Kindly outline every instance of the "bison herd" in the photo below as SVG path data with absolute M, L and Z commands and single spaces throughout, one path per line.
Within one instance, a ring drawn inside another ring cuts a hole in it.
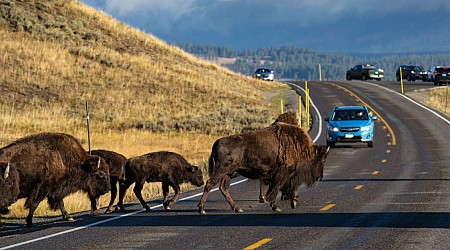
M 112 212 L 119 185 L 119 200 L 115 209 L 124 210 L 123 200 L 127 189 L 134 183 L 133 192 L 146 210 L 151 210 L 140 193 L 145 182 L 162 182 L 163 206 L 168 211 L 180 194 L 180 184 L 188 182 L 198 187 L 204 185 L 202 169 L 190 164 L 179 154 L 163 151 L 150 153 L 128 159 L 119 153 L 106 150 L 94 150 L 89 154 L 75 137 L 61 133 L 41 133 L 19 139 L 0 149 L 0 215 L 9 213 L 8 207 L 18 199 L 25 198 L 25 206 L 29 211 L 25 225 L 31 228 L 33 215 L 40 202 L 46 199 L 51 210 L 60 210 L 63 218 L 68 221 L 74 221 L 65 208 L 63 199 L 74 192 L 83 191 L 88 195 L 91 203 L 91 214 L 99 214 L 98 198 L 111 190 L 111 199 L 105 212 Z M 261 183 L 260 198 L 261 202 L 269 201 L 273 211 L 280 211 L 275 202 L 277 194 L 282 191 L 284 197 L 290 200 L 292 208 L 295 208 L 298 200 L 298 187 L 302 184 L 311 185 L 322 178 L 324 165 L 328 152 L 327 148 L 314 144 L 306 131 L 299 127 L 294 113 L 284 113 L 271 125 L 262 129 L 246 133 L 221 138 L 214 143 L 209 161 L 209 179 L 206 183 L 203 194 L 198 205 L 199 213 L 205 214 L 205 204 L 208 194 L 215 185 L 220 182 L 220 190 L 235 212 L 242 212 L 241 208 L 234 202 L 229 192 L 232 174 L 237 173 L 250 179 L 259 179 Z M 175 193 L 172 199 L 168 201 L 169 187 L 172 187 Z M 264 196 L 263 189 L 265 185 L 270 186 Z

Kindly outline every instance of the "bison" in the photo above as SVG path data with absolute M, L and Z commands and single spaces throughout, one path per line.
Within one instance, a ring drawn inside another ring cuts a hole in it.
M 125 210 L 123 204 L 123 199 L 126 191 L 131 184 L 135 183 L 133 191 L 143 206 L 147 211 L 151 210 L 144 200 L 141 194 L 141 191 L 145 182 L 162 182 L 163 198 L 163 205 L 166 210 L 170 210 L 170 205 L 177 201 L 180 191 L 180 184 L 182 183 L 189 182 L 198 187 L 202 186 L 204 183 L 202 170 L 198 167 L 190 164 L 180 155 L 176 153 L 164 151 L 154 152 L 128 159 L 125 166 L 125 182 L 120 186 L 118 209 Z M 167 201 L 169 190 L 169 185 L 174 189 L 175 193 L 174 197 L 169 201 Z
M 277 118 L 271 125 L 271 126 L 277 123 L 284 123 L 292 125 L 298 125 L 298 120 L 293 112 L 286 112 L 281 114 L 277 117 Z M 287 192 L 288 187 L 281 189 L 282 193 L 282 199 L 289 199 L 290 196 L 291 198 L 291 204 L 292 208 L 296 208 L 296 200 L 295 202 L 296 196 L 298 199 L 298 195 L 296 190 L 290 190 L 294 192 L 295 193 L 288 194 L 288 190 Z M 269 183 L 264 183 L 264 181 L 260 180 L 260 193 L 259 197 L 260 203 L 264 203 L 266 202 L 266 198 L 264 194 L 264 186 Z M 289 186 L 288 182 L 285 186 Z
M 9 213 L 8 207 L 16 201 L 19 194 L 19 175 L 16 168 L 13 164 L 4 162 L 0 162 L 0 214 L 5 214 Z M 2 225 L 0 220 L 0 222 L 0 228 Z
M 92 150 L 90 154 L 99 156 L 105 160 L 109 167 L 110 180 L 111 192 L 111 196 L 110 201 L 105 213 L 111 212 L 113 205 L 115 199 L 117 195 L 117 185 L 119 182 L 119 186 L 125 179 L 125 174 L 124 169 L 127 158 L 124 156 L 122 154 L 107 150 Z M 91 199 L 91 213 L 98 214 L 99 212 L 97 207 L 98 199 Z
M 210 190 L 220 181 L 220 190 L 232 208 L 236 212 L 244 212 L 236 204 L 230 195 L 229 190 L 232 173 L 236 172 L 247 178 L 260 180 L 269 184 L 269 189 L 266 194 L 268 200 L 273 211 L 280 211 L 275 202 L 277 195 L 281 188 L 285 187 L 287 192 L 292 193 L 303 183 L 309 186 L 322 179 L 324 166 L 328 153 L 328 148 L 319 145 L 315 145 L 307 133 L 297 126 L 281 123 L 276 123 L 268 127 L 257 131 L 221 138 L 214 143 L 209 161 L 209 167 L 210 177 L 205 186 L 203 194 L 198 205 L 200 214 L 205 214 L 205 203 Z
M 109 173 L 108 166 L 104 160 L 97 156 L 89 156 L 77 139 L 70 135 L 61 133 L 41 133 L 22 138 L 0 149 L 0 161 L 5 161 L 10 162 L 16 167 L 19 174 L 20 182 L 19 188 L 20 192 L 18 198 L 26 198 L 25 205 L 29 210 L 26 220 L 26 225 L 31 228 L 33 215 L 40 202 L 46 198 L 51 209 L 54 210 L 60 209 L 63 219 L 70 221 L 75 220 L 69 215 L 64 206 L 63 198 L 74 192 L 81 190 L 87 193 L 91 199 L 106 193 L 110 190 Z

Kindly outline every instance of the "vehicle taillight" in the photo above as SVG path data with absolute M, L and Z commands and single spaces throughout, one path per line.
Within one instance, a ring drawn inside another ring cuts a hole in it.
M 367 74 L 370 74 L 370 70 L 367 70 Z
M 434 71 L 434 75 L 438 75 L 438 72 L 436 71 Z

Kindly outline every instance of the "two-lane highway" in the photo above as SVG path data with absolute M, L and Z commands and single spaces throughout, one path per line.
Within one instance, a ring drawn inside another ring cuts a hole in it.
M 0 237 L 0 247 L 14 246 L 29 249 L 108 249 L 242 249 L 246 247 L 264 249 L 450 249 L 450 155 L 448 148 L 450 137 L 449 122 L 399 94 L 395 83 L 383 82 L 344 81 L 340 82 L 309 82 L 311 98 L 322 118 L 329 115 L 335 106 L 346 105 L 367 105 L 381 118 L 376 122 L 374 148 L 369 148 L 364 144 L 332 148 L 325 166 L 324 180 L 315 188 L 300 187 L 300 200 L 298 209 L 292 210 L 287 201 L 280 201 L 282 212 L 272 212 L 269 205 L 259 203 L 259 182 L 238 177 L 233 180 L 236 184 L 231 187 L 233 198 L 245 211 L 241 214 L 234 213 L 218 190 L 210 194 L 206 203 L 206 215 L 197 214 L 197 205 L 202 189 L 182 194 L 183 200 L 173 205 L 171 211 L 164 211 L 160 204 L 162 200 L 149 201 L 154 210 L 149 212 L 142 211 L 140 204 L 129 204 L 127 213 L 116 213 L 95 217 L 81 216 L 82 220 L 72 223 L 61 222 L 50 226 L 37 224 L 33 230 L 25 229 Z M 325 144 L 326 123 L 322 123 L 320 131 L 316 118 L 312 133 L 322 132 L 316 143 Z M 294 82 L 292 84 L 300 86 L 304 83 Z M 315 109 L 311 109 L 316 117 Z

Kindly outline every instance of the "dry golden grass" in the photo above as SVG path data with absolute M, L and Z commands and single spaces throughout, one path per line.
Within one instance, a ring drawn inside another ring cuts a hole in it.
M 289 88 L 279 83 L 263 82 L 235 73 L 211 63 L 199 59 L 150 35 L 129 27 L 111 17 L 75 1 L 67 0 L 22 0 L 18 1 L 0 0 L 0 73 L 0 146 L 5 146 L 17 138 L 40 132 L 62 132 L 71 134 L 80 139 L 87 150 L 85 102 L 89 101 L 90 108 L 92 149 L 110 149 L 131 157 L 159 150 L 169 150 L 182 154 L 190 162 L 205 168 L 211 146 L 216 139 L 222 136 L 264 127 L 273 122 L 279 112 L 279 101 Z M 89 210 L 89 202 L 85 194 L 74 194 L 65 199 L 67 210 L 72 212 Z M 10 217 L 24 217 L 27 212 L 22 208 L 23 200 L 11 206 Z M 148 198 L 160 195 L 160 183 L 145 186 L 144 196 Z M 49 212 L 44 201 L 35 215 L 54 215 L 60 212 Z M 109 195 L 101 198 L 101 205 L 107 204 Z M 127 200 L 135 199 L 129 190 Z

